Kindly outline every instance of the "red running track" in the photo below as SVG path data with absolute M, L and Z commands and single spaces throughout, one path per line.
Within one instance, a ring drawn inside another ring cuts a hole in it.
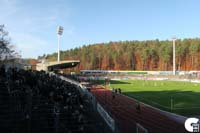
M 156 109 L 146 105 L 142 103 L 140 105 L 141 108 L 139 112 L 136 109 L 136 100 L 133 99 L 123 95 L 117 94 L 115 94 L 115 98 L 111 97 L 113 96 L 112 91 L 111 91 L 100 86 L 92 86 L 91 89 L 91 93 L 95 96 L 97 100 L 104 108 L 115 120 L 117 124 L 119 127 L 119 131 L 122 133 L 132 133 L 136 132 L 136 123 L 138 123 L 144 127 L 148 130 L 148 133 L 187 133 L 187 132 L 184 127 L 184 122 L 179 122 L 172 117 L 171 117 Z

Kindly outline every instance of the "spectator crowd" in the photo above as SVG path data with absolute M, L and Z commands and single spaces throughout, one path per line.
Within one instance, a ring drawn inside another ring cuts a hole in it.
M 44 132 L 53 133 L 75 133 L 84 132 L 82 133 L 91 132 L 102 132 L 97 130 L 95 119 L 91 115 L 89 111 L 84 98 L 79 91 L 79 89 L 75 85 L 60 79 L 57 75 L 51 75 L 43 71 L 31 71 L 19 70 L 15 68 L 10 68 L 6 70 L 2 65 L 0 71 L 0 132 L 17 133 L 41 133 L 39 132 L 46 133 Z

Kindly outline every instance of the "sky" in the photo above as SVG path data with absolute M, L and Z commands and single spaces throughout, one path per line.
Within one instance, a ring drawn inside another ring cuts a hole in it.
M 11 44 L 14 44 L 16 51 L 20 52 L 23 58 L 36 58 L 44 54 L 50 54 L 57 51 L 57 27 L 61 25 L 64 27 L 64 31 L 60 41 L 60 50 L 67 50 L 85 45 L 112 41 L 137 40 L 151 40 L 156 39 L 163 40 L 170 39 L 174 36 L 179 39 L 200 37 L 200 7 L 199 9 L 200 1 L 198 0 L 0 0 L 0 24 L 4 24 L 8 32 L 11 39 Z

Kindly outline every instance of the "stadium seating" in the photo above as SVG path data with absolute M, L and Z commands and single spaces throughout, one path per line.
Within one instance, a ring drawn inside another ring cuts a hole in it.
M 6 74 L 6 76 L 2 74 L 1 70 L 0 75 L 0 132 L 5 133 L 94 133 L 103 132 L 98 130 L 98 128 L 102 128 L 103 123 L 102 119 L 93 112 L 92 112 L 90 103 L 86 103 L 84 97 L 80 93 L 76 86 L 68 82 L 62 80 L 55 76 L 51 76 L 47 73 L 43 72 L 31 71 L 18 70 L 14 69 L 9 69 Z

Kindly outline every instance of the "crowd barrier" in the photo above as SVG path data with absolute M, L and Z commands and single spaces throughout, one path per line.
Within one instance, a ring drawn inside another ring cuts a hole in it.
M 61 79 L 71 83 L 72 84 L 76 85 L 82 94 L 82 95 L 86 95 L 88 99 L 89 99 L 92 104 L 94 111 L 97 111 L 104 120 L 106 123 L 110 128 L 113 132 L 117 132 L 116 129 L 115 121 L 109 114 L 100 104 L 100 103 L 97 102 L 96 98 L 93 94 L 89 92 L 87 88 L 83 85 L 82 85 L 78 82 L 74 81 L 63 76 L 59 76 L 53 73 L 48 73 L 51 75 L 57 76 Z
M 107 124 L 113 132 L 117 132 L 116 129 L 117 129 L 116 126 L 115 121 L 109 114 L 100 104 L 96 99 L 96 98 L 92 93 L 87 90 L 86 89 L 86 94 L 91 103 L 92 103 L 94 111 L 97 111 Z
M 108 125 L 112 130 L 113 131 L 115 131 L 115 121 L 114 120 L 106 111 L 98 102 L 97 104 L 97 110 L 102 117 L 106 122 Z

